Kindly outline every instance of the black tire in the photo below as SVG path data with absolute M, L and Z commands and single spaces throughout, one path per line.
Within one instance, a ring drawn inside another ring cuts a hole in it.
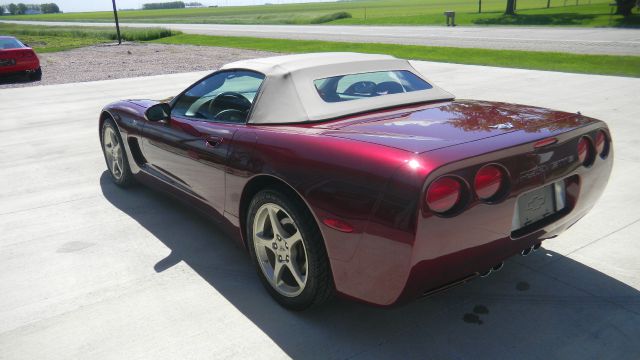
M 304 203 L 284 189 L 269 188 L 258 192 L 253 198 L 248 209 L 246 230 L 247 238 L 247 246 L 259 277 L 269 293 L 279 304 L 288 309 L 298 311 L 321 305 L 330 299 L 334 293 L 334 285 L 330 266 L 323 239 L 314 218 Z M 306 268 L 306 283 L 301 293 L 293 297 L 283 295 L 277 291 L 265 275 L 259 263 L 254 242 L 254 224 L 258 210 L 266 204 L 274 204 L 282 208 L 290 216 L 301 235 L 307 257 Z
M 114 183 L 119 186 L 124 188 L 129 187 L 135 183 L 135 180 L 130 168 L 123 140 L 113 119 L 109 117 L 103 123 L 100 135 L 100 141 L 103 154 L 108 171 Z M 104 142 L 105 133 L 109 130 L 113 131 L 121 147 L 122 155 L 122 169 L 120 176 L 114 173 L 109 161 Z
M 39 68 L 29 75 L 30 80 L 33 81 L 41 81 L 42 77 L 42 70 L 40 66 Z

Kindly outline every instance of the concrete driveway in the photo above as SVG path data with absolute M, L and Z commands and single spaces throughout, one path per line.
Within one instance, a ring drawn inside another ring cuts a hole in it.
M 196 213 L 153 191 L 140 187 L 125 191 L 111 185 L 100 150 L 96 121 L 101 106 L 119 98 L 162 98 L 176 93 L 203 74 L 199 73 L 0 90 L 0 359 L 274 358 L 363 359 L 377 358 L 494 359 L 640 359 L 640 193 L 637 189 L 640 176 L 640 79 L 556 73 L 420 62 L 416 66 L 434 81 L 460 97 L 509 101 L 580 112 L 608 121 L 613 131 L 616 161 L 613 176 L 604 196 L 589 215 L 560 237 L 545 242 L 542 250 L 528 257 L 512 259 L 494 275 L 396 309 L 384 310 L 341 300 L 314 311 L 295 313 L 283 310 L 264 292 L 245 253 Z
M 571 53 L 613 55 L 640 55 L 640 33 L 637 29 L 549 27 L 539 26 L 532 27 L 520 26 L 460 26 L 456 27 L 436 26 L 386 26 L 304 25 L 254 25 L 208 24 L 142 23 L 122 23 L 123 27 L 162 27 L 192 34 L 227 36 L 241 36 L 305 40 L 345 41 L 356 42 L 476 48 L 564 52 Z M 100 26 L 115 27 L 114 23 L 68 22 L 55 22 L 2 20 L 0 22 L 52 26 Z

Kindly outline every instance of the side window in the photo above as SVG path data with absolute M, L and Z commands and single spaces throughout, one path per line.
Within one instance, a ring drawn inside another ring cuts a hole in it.
M 250 71 L 239 70 L 221 72 L 207 78 L 193 86 L 177 99 L 171 113 L 183 117 L 224 122 L 242 123 L 246 122 L 254 100 L 264 78 L 262 74 Z

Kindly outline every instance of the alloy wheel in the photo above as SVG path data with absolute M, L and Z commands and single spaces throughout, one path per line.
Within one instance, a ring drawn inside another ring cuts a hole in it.
M 124 168 L 124 163 L 122 147 L 114 130 L 109 126 L 105 126 L 103 134 L 103 149 L 107 160 L 107 164 L 112 175 L 118 180 L 122 179 Z
M 301 232 L 291 216 L 281 206 L 271 203 L 267 203 L 258 208 L 253 225 L 253 244 L 258 262 L 264 275 L 272 287 L 279 293 L 287 297 L 295 297 L 302 293 L 306 285 L 308 276 L 308 258 Z

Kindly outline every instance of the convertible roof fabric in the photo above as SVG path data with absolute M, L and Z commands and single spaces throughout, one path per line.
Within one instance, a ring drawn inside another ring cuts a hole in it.
M 241 69 L 252 70 L 264 74 L 265 78 L 248 121 L 250 123 L 291 123 L 326 120 L 374 110 L 429 101 L 452 100 L 454 96 L 436 86 L 423 77 L 407 60 L 398 59 L 391 56 L 354 53 L 311 53 L 305 54 L 280 56 L 239 61 L 225 65 L 221 70 Z M 314 84 L 315 80 L 336 76 L 379 71 L 392 71 L 394 70 L 407 70 L 429 82 L 434 88 L 425 90 L 366 98 L 350 101 L 327 103 L 319 95 Z

